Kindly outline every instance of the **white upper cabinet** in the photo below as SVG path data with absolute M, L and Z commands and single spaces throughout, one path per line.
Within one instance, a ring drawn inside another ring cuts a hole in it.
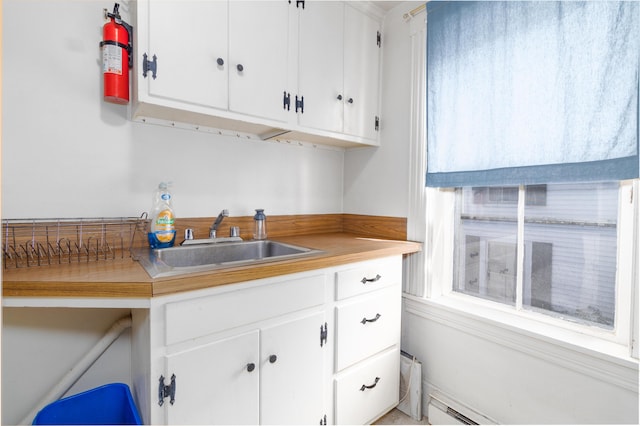
M 152 70 L 147 72 L 147 77 L 140 80 L 142 90 L 147 91 L 150 97 L 177 101 L 188 104 L 217 108 L 226 109 L 228 104 L 228 95 L 227 82 L 228 78 L 227 13 L 227 1 L 203 1 L 199 0 L 173 1 L 141 1 L 148 9 L 148 48 L 139 54 L 139 58 L 146 52 L 148 61 L 153 62 L 153 56 L 156 56 L 157 78 L 153 78 Z M 145 31 L 139 25 L 137 31 Z
M 358 7 L 336 1 L 307 1 L 303 3 L 285 0 L 251 1 L 205 0 L 138 0 L 134 13 L 134 67 L 132 120 L 143 121 L 149 118 L 171 123 L 177 122 L 252 134 L 264 139 L 279 138 L 345 146 L 378 145 L 379 66 L 380 48 L 376 40 L 379 23 Z
M 379 129 L 378 105 L 379 95 L 379 69 L 381 42 L 380 25 L 372 18 L 348 5 L 345 5 L 344 54 L 344 126 L 343 133 L 375 140 Z
M 343 33 L 344 21 L 344 5 L 340 2 L 310 1 L 306 3 L 305 12 L 300 15 L 299 46 L 299 80 L 298 98 L 304 97 L 304 111 L 298 111 L 298 119 L 301 126 L 337 132 L 342 132 L 343 128 L 343 71 L 344 67 L 343 58 L 344 37 Z
M 295 13 L 295 9 L 285 1 L 230 1 L 229 9 L 229 110 L 248 115 L 269 118 L 280 121 L 286 121 L 288 117 L 287 110 L 283 108 L 283 93 L 288 92 L 289 34 L 289 12 Z
M 347 4 L 339 2 L 307 1 L 305 10 L 300 16 L 299 47 L 299 87 L 300 97 L 304 97 L 304 112 L 299 114 L 299 123 L 303 126 L 365 138 L 372 141 L 377 141 L 379 68 L 380 49 L 379 38 L 379 24 L 369 16 Z

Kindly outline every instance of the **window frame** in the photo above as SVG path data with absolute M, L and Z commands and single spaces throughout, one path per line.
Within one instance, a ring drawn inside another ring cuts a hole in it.
M 617 252 L 615 318 L 613 330 L 560 318 L 533 310 L 523 309 L 522 298 L 524 255 L 524 198 L 522 194 L 524 186 L 519 187 L 517 255 L 517 285 L 515 306 L 493 301 L 454 291 L 455 270 L 455 251 L 456 193 L 455 189 L 427 188 L 427 206 L 439 206 L 442 213 L 431 215 L 432 220 L 427 222 L 427 229 L 440 228 L 438 240 L 430 242 L 427 269 L 432 265 L 442 265 L 433 269 L 426 275 L 429 281 L 425 296 L 435 302 L 439 301 L 466 310 L 471 309 L 492 320 L 514 324 L 528 323 L 527 327 L 532 327 L 541 333 L 550 336 L 556 335 L 558 331 L 572 334 L 571 342 L 582 345 L 585 335 L 629 348 L 629 355 L 635 353 L 637 357 L 637 327 L 632 325 L 638 309 L 633 297 L 637 292 L 637 282 L 638 190 L 640 179 L 620 181 L 618 203 Z

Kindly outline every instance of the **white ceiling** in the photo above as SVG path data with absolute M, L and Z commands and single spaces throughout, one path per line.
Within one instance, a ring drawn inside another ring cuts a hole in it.
M 394 1 L 382 1 L 374 0 L 371 2 L 385 11 L 385 12 L 390 10 L 398 4 L 402 2 L 398 0 Z

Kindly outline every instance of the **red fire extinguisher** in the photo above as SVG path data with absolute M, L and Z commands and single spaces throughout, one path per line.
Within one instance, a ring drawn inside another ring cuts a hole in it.
M 122 20 L 119 13 L 119 4 L 115 3 L 112 13 L 106 13 L 106 17 L 109 18 L 109 22 L 105 23 L 103 27 L 103 41 L 101 41 L 104 83 L 104 100 L 108 102 L 119 104 L 127 104 L 129 101 L 129 70 L 132 66 L 132 35 L 133 27 Z

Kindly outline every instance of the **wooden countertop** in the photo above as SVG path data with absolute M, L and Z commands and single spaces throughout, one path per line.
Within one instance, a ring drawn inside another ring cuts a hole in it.
M 321 250 L 319 254 L 297 259 L 280 261 L 257 265 L 218 269 L 214 271 L 189 274 L 180 276 L 152 279 L 139 263 L 130 258 L 110 261 L 46 266 L 3 270 L 2 285 L 2 297 L 62 297 L 85 298 L 145 298 L 276 276 L 329 267 L 388 256 L 413 253 L 421 250 L 423 244 L 415 242 L 377 239 L 342 233 L 331 233 L 274 238 L 274 240 Z

